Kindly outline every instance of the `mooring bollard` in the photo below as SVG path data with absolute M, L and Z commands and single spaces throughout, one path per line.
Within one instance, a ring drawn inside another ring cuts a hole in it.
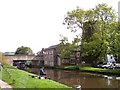
M 81 85 L 73 85 L 75 86 L 75 90 L 81 90 Z

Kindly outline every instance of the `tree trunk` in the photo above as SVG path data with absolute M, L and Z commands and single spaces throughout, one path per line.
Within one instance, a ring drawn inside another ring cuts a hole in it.
M 120 64 L 120 56 L 118 56 L 118 58 L 117 62 L 119 62 Z

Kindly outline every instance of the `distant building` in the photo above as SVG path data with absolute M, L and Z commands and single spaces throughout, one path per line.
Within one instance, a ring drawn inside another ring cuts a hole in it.
M 59 52 L 59 45 L 54 45 L 52 46 L 51 46 L 47 48 L 43 49 L 43 53 L 44 57 L 43 56 L 44 62 L 44 64 L 50 66 L 60 66 L 61 65 L 60 61 Z
M 62 61 L 60 58 L 60 45 L 58 44 L 56 45 L 54 45 L 47 48 L 44 48 L 40 51 L 39 51 L 35 57 L 40 61 L 40 64 L 47 66 L 51 66 L 51 67 L 64 65 L 75 64 L 73 65 L 78 64 L 79 64 L 80 60 L 79 58 L 80 54 L 80 52 L 78 57 L 78 51 L 74 51 L 70 58 L 64 58 Z
M 44 65 L 49 66 L 60 66 L 61 64 L 59 54 L 59 45 L 54 45 L 47 48 L 44 48 L 39 52 L 38 53 L 39 56 L 42 57 L 43 61 L 44 61 Z

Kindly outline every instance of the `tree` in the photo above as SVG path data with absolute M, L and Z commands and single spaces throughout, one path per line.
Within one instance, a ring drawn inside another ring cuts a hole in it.
M 0 53 L 0 62 L 3 64 L 7 63 L 6 62 L 6 60 L 4 55 L 1 51 Z
M 108 32 L 107 37 L 109 44 L 108 45 L 108 49 L 107 53 L 112 54 L 114 55 L 112 56 L 114 56 L 118 59 L 119 56 L 120 58 L 120 22 L 114 22 L 110 24 L 109 29 L 107 32 Z M 117 59 L 117 61 L 118 61 L 118 60 Z
M 70 62 L 72 58 L 75 58 L 75 52 L 78 51 L 79 51 L 80 47 L 79 49 L 80 42 L 79 44 L 80 40 L 80 38 L 79 40 L 77 35 L 72 42 L 73 43 L 69 43 L 68 40 L 68 38 L 63 36 L 62 35 L 60 42 L 60 51 L 61 55 L 60 56 L 62 60 L 66 59 L 70 61 L 68 62 Z
M 71 54 L 70 49 L 70 43 L 68 43 L 68 38 L 66 37 L 61 36 L 60 45 L 60 50 L 59 48 L 60 52 L 61 55 L 60 56 L 62 60 L 66 58 L 69 59 Z
M 33 50 L 32 52 L 31 48 L 22 46 L 20 47 L 18 47 L 15 53 L 17 55 L 33 55 Z
M 107 53 L 109 47 L 108 46 L 110 43 L 107 36 L 109 33 L 110 37 L 112 35 L 109 31 L 108 29 L 110 28 L 110 24 L 116 20 L 116 14 L 112 8 L 107 6 L 106 4 L 98 4 L 95 8 L 88 10 L 84 10 L 77 7 L 77 9 L 67 13 L 67 15 L 64 20 L 64 24 L 67 24 L 67 28 L 71 30 L 71 32 L 76 32 L 78 30 L 82 30 L 81 51 L 82 58 L 88 62 L 95 64 L 99 61 L 101 60 L 105 60 L 105 57 Z M 113 29 L 112 31 L 114 31 Z

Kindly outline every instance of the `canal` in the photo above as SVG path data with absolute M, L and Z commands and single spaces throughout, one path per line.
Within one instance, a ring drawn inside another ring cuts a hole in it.
M 76 85 L 81 85 L 82 88 L 120 88 L 120 77 L 116 76 L 112 76 L 97 74 L 84 72 L 74 71 L 70 71 L 55 69 L 45 69 L 45 71 L 47 75 L 47 77 L 52 79 L 53 80 L 67 85 L 73 87 Z M 36 73 L 34 74 L 39 74 L 39 69 L 37 68 L 33 68 L 28 70 L 30 71 L 28 72 Z

